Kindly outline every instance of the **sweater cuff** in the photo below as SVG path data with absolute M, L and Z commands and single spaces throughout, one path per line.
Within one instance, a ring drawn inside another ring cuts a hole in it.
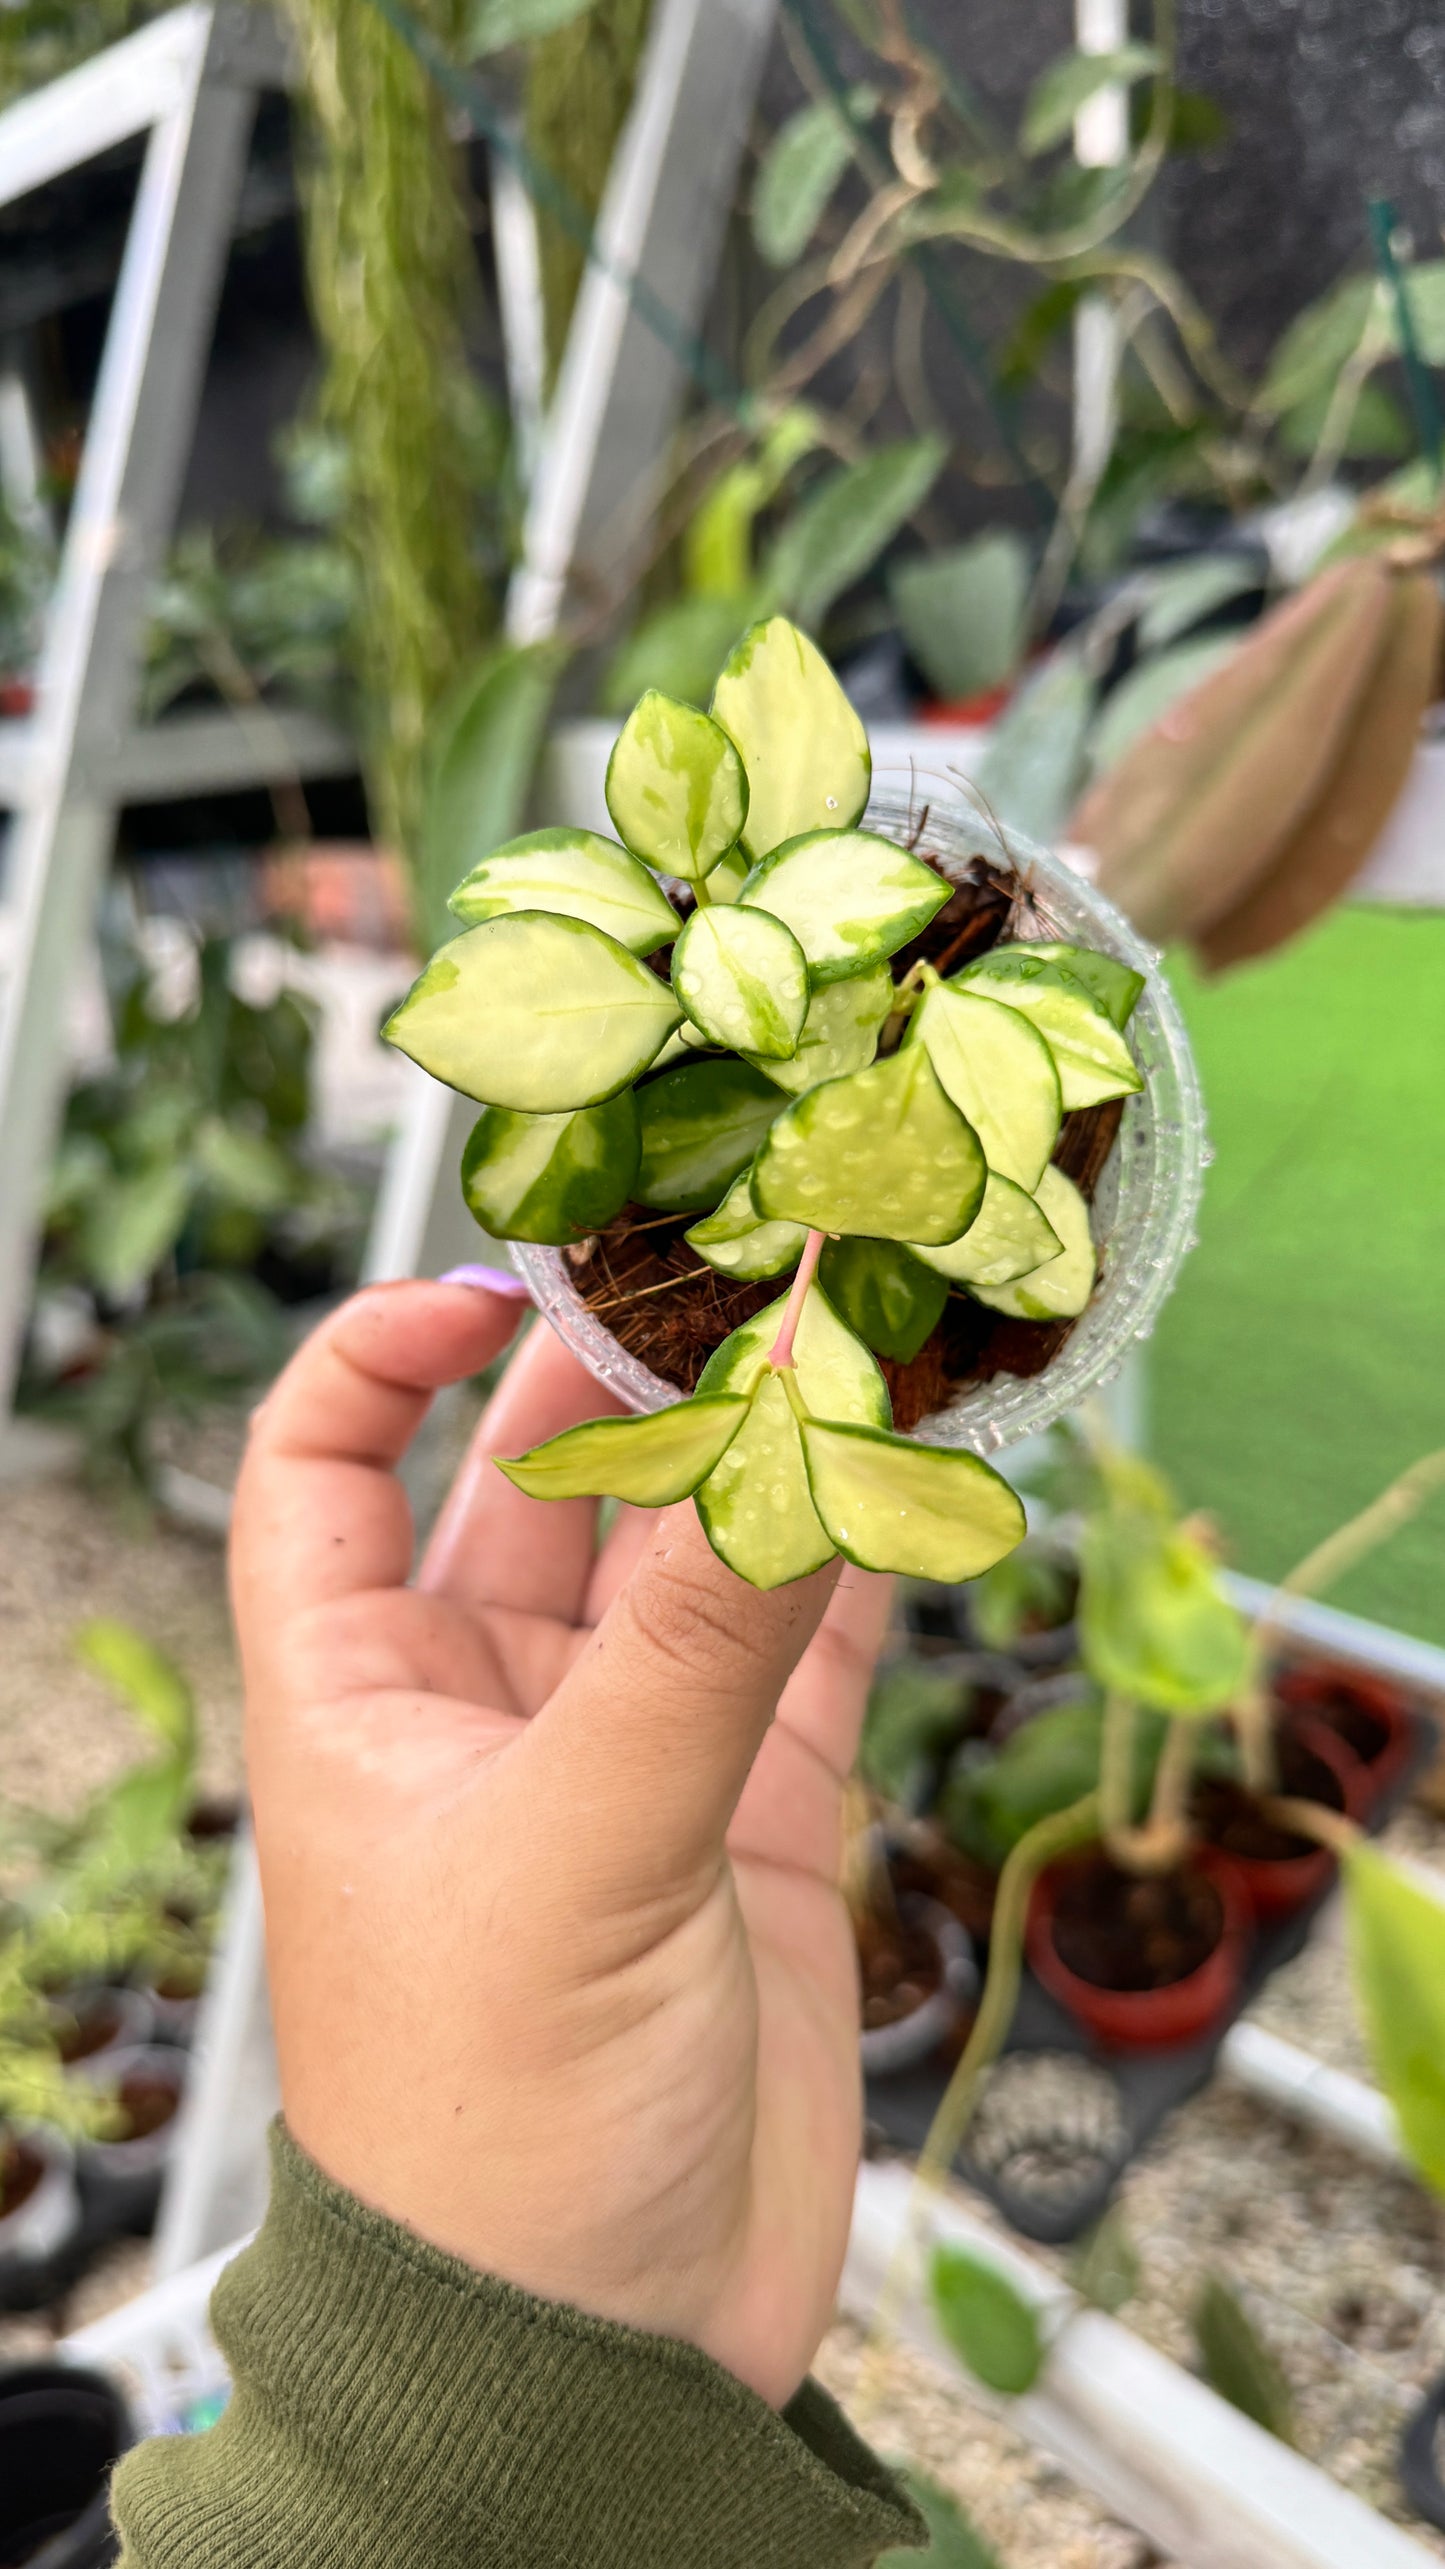
M 781 2415 L 698 2350 L 542 2301 L 433 2249 L 330 2182 L 278 2125 L 273 2132 L 271 2208 L 256 2241 L 224 2270 L 212 2303 L 213 2327 L 234 2379 L 233 2397 L 219 2423 L 201 2436 L 144 2445 L 119 2468 L 114 2492 L 125 2569 L 316 2569 L 338 2560 L 360 2569 L 664 2569 L 861 2569 L 888 2548 L 923 2545 L 927 2531 L 901 2488 L 811 2381 Z

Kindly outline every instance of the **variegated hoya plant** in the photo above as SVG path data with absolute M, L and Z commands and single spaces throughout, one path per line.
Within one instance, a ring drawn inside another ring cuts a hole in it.
M 450 896 L 464 929 L 432 958 L 387 1025 L 387 1037 L 435 1077 L 484 1105 L 461 1171 L 469 1209 L 492 1236 L 568 1246 L 595 1232 L 630 1204 L 677 1203 L 676 1171 L 687 1169 L 686 1203 L 706 1209 L 685 1235 L 699 1259 L 733 1280 L 792 1276 L 792 1285 L 714 1351 L 692 1397 L 652 1415 L 585 1423 L 500 1468 L 536 1497 L 608 1496 L 657 1507 L 694 1495 L 712 1546 L 745 1580 L 767 1589 L 808 1573 L 838 1552 L 865 1567 L 953 1581 L 981 1574 L 1023 1534 L 1020 1500 L 980 1458 L 897 1435 L 876 1354 L 911 1355 L 926 1340 L 953 1288 L 1014 1317 L 1055 1322 L 1083 1311 L 1096 1277 L 1087 1203 L 1052 1160 L 1063 1114 L 1141 1089 L 1125 1030 L 1142 983 L 1106 953 L 1046 942 L 997 946 L 946 979 L 924 961 L 894 977 L 889 959 L 919 937 L 955 887 L 905 846 L 861 825 L 872 773 L 866 732 L 829 666 L 805 634 L 778 616 L 745 634 L 719 680 L 710 713 L 652 691 L 637 704 L 611 754 L 606 797 L 618 838 L 554 827 L 514 840 L 480 861 Z

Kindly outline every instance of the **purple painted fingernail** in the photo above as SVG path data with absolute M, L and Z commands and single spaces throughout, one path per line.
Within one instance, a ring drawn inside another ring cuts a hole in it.
M 511 1271 L 480 1264 L 463 1264 L 446 1271 L 436 1280 L 443 1283 L 462 1285 L 490 1292 L 505 1298 L 530 1299 L 529 1288 L 524 1280 Z

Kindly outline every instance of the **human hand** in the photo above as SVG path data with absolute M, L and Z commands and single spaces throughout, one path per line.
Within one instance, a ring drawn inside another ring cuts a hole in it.
M 749 1589 L 710 1552 L 690 1502 L 659 1515 L 625 1509 L 599 1552 L 594 1503 L 530 1501 L 489 1465 L 612 1405 L 545 1326 L 534 1330 L 491 1404 L 413 1586 L 411 1514 L 393 1471 L 436 1388 L 479 1372 L 511 1337 L 517 1302 L 480 1286 L 442 1282 L 374 1287 L 345 1306 L 303 1347 L 258 1413 L 237 1496 L 231 1565 L 248 1700 L 248 1749 L 285 2113 L 294 2137 L 335 2180 L 431 2242 L 538 2295 L 696 2344 L 777 2406 L 798 2388 L 829 2318 L 846 2240 L 859 2140 L 858 2008 L 853 1940 L 839 1887 L 843 1797 L 891 1583 L 839 1565 L 768 1595 Z

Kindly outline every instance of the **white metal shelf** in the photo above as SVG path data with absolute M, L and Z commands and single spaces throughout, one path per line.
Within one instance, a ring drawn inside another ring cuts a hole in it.
M 130 733 L 112 750 L 90 752 L 86 786 L 112 804 L 158 802 L 202 794 L 244 790 L 297 776 L 304 781 L 354 775 L 358 770 L 358 752 L 343 730 L 305 709 L 267 704 L 252 712 L 220 707 L 181 711 Z M 45 753 L 44 734 L 32 718 L 0 721 L 0 808 L 21 806 L 39 789 Z

